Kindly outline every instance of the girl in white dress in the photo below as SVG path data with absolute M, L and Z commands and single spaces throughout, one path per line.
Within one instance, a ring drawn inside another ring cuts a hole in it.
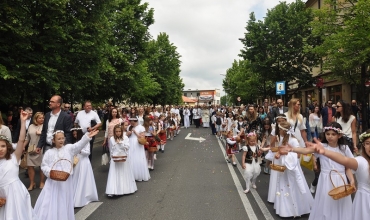
M 114 195 L 120 195 L 129 194 L 133 193 L 137 191 L 137 186 L 135 180 L 134 175 L 131 168 L 130 160 L 128 152 L 130 146 L 129 143 L 129 139 L 126 135 L 125 129 L 126 130 L 128 126 L 128 122 L 124 122 L 123 127 L 117 124 L 114 128 L 114 136 L 110 138 L 109 142 L 111 157 L 110 165 L 106 189 L 106 194 L 111 197 Z M 124 162 L 115 162 L 112 157 L 114 156 L 127 156 L 126 161 Z
M 256 189 L 257 188 L 256 183 L 257 178 L 260 174 L 261 170 L 259 162 L 261 154 L 261 150 L 260 152 L 259 147 L 257 144 L 257 137 L 255 133 L 250 133 L 246 135 L 246 146 L 242 147 L 243 151 L 242 162 L 242 167 L 244 170 L 244 176 L 246 179 L 246 189 L 243 193 L 248 193 L 250 190 L 250 184 L 252 184 L 252 188 Z
M 333 187 L 330 178 L 330 170 L 336 170 L 340 174 L 332 172 L 331 177 L 334 185 L 339 186 L 344 184 L 342 179 L 342 177 L 347 185 L 347 177 L 349 180 L 351 185 L 355 186 L 354 176 L 350 169 L 320 154 L 315 154 L 316 158 L 320 158 L 321 167 L 321 171 L 318 182 L 316 191 L 315 200 L 309 219 L 314 220 L 324 220 L 328 219 L 343 220 L 353 219 L 352 204 L 351 197 L 348 196 L 338 200 L 335 200 L 328 195 L 328 193 Z M 333 151 L 347 157 L 354 158 L 348 146 L 344 144 L 344 139 L 342 136 L 341 126 L 337 122 L 332 122 L 322 129 L 324 129 L 324 136 L 322 141 L 325 151 Z M 315 148 L 294 148 L 288 147 L 288 151 L 303 154 L 315 153 Z M 282 147 L 281 152 L 285 150 Z
M 278 172 L 276 180 L 276 195 L 274 205 L 277 214 L 281 217 L 298 217 L 310 213 L 313 203 L 313 198 L 301 168 L 299 158 L 297 153 L 291 152 L 282 154 L 278 152 L 274 156 L 279 159 L 281 164 L 286 167 L 285 172 Z M 291 126 L 288 122 L 282 122 L 278 124 L 279 132 L 279 146 L 290 144 L 294 149 L 300 147 L 297 139 L 293 135 L 294 132 Z
M 138 137 L 140 136 L 144 136 L 145 129 L 142 125 L 138 124 L 138 120 L 135 115 L 130 117 L 130 121 L 131 125 L 128 128 L 128 132 L 127 130 L 126 134 L 129 138 L 129 144 L 130 148 L 128 154 L 130 155 L 130 159 L 128 161 L 130 164 L 136 181 L 148 181 L 150 178 L 146 156 L 144 146 L 138 142 Z
M 20 160 L 23 150 L 23 145 L 25 140 L 23 139 L 26 135 L 26 120 L 28 116 L 28 112 L 22 111 L 20 115 L 21 122 L 19 138 L 18 142 L 14 151 L 11 143 L 11 139 L 4 135 L 0 135 L 0 198 L 7 200 L 4 206 L 0 207 L 0 219 L 34 220 L 38 219 L 33 210 L 31 204 L 31 198 L 28 191 L 24 185 L 20 180 L 18 175 L 19 173 L 19 164 Z
M 94 175 L 92 168 L 91 163 L 88 156 L 90 155 L 90 145 L 89 143 L 77 154 L 78 162 L 73 171 L 73 175 L 72 177 L 73 181 L 74 197 L 74 207 L 82 207 L 86 205 L 91 202 L 98 201 L 98 195 Z M 73 143 L 75 143 L 81 139 L 83 135 L 82 130 L 79 126 L 77 126 L 71 129 L 73 137 L 72 138 Z
M 316 140 L 315 139 L 316 144 L 309 144 L 315 148 L 317 152 L 329 158 L 334 161 L 343 165 L 351 169 L 355 172 L 357 183 L 357 189 L 356 194 L 354 198 L 352 209 L 352 219 L 356 220 L 359 219 L 368 219 L 370 215 L 370 152 L 370 129 L 360 135 L 359 139 L 363 147 L 361 156 L 353 158 L 346 157 L 342 154 L 327 149 L 323 144 Z
M 75 219 L 74 215 L 73 186 L 72 178 L 69 178 L 65 181 L 57 181 L 50 178 L 50 170 L 59 170 L 69 172 L 72 165 L 70 162 L 73 162 L 73 156 L 80 152 L 98 132 L 98 129 L 84 135 L 81 140 L 74 144 L 70 144 L 64 145 L 65 141 L 64 131 L 58 130 L 53 133 L 53 147 L 44 154 L 43 160 L 41 168 L 47 178 L 45 185 L 38 198 L 35 205 L 35 212 L 40 220 L 64 220 L 66 219 L 71 220 Z M 63 159 L 69 160 L 67 161 L 61 159 Z
M 275 203 L 276 191 L 276 181 L 278 173 L 278 171 L 272 170 L 270 170 L 270 178 L 269 183 L 268 196 L 267 201 L 271 203 Z M 271 134 L 270 147 L 278 147 L 277 137 L 279 136 L 279 128 L 277 125 L 283 122 L 286 122 L 286 116 L 283 114 L 281 114 L 276 117 L 276 124 L 275 128 L 271 131 Z M 268 150 L 268 152 L 265 157 L 265 159 L 270 161 L 278 165 L 282 165 L 281 163 L 281 159 L 276 159 L 275 157 L 275 153 L 271 151 L 268 147 L 262 149 L 263 151 Z

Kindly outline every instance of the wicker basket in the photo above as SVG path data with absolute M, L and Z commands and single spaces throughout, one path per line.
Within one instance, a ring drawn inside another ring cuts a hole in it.
M 154 147 L 150 147 L 148 148 L 148 152 L 156 152 L 158 150 L 156 146 Z
M 167 130 L 163 129 L 158 132 L 162 134 L 166 133 L 166 131 Z
M 279 148 L 277 147 L 270 147 L 270 150 L 273 152 L 278 152 L 279 150 Z
M 0 207 L 4 206 L 6 203 L 6 199 L 4 198 L 0 198 Z
M 138 137 L 138 140 L 139 144 L 144 145 L 148 144 L 147 143 L 146 139 L 144 138 L 146 137 Z
M 115 162 L 125 162 L 127 158 L 127 156 L 112 156 L 112 160 Z
M 71 162 L 72 161 L 70 161 L 66 159 L 61 159 L 57 161 L 56 161 L 52 167 L 50 173 L 50 178 L 56 181 L 66 181 L 70 175 L 70 173 L 72 170 L 73 166 Z M 70 172 L 68 172 L 57 170 L 53 170 L 53 168 L 57 162 L 64 160 L 65 160 L 69 162 L 71 166 Z
M 284 172 L 286 168 L 286 166 L 278 165 L 273 163 L 273 162 L 270 164 L 270 168 L 273 170 L 280 172 Z
M 336 170 L 331 170 L 329 176 L 330 174 L 330 179 L 332 184 L 334 188 L 328 192 L 328 195 L 332 197 L 335 200 L 337 200 L 345 197 L 349 195 L 350 195 L 355 192 L 355 188 L 353 186 L 346 184 L 348 185 L 346 185 L 344 180 L 341 174 Z M 338 173 L 338 174 L 341 178 L 344 184 L 344 185 L 337 187 L 336 188 L 332 180 L 331 176 L 331 172 L 333 172 L 333 171 Z

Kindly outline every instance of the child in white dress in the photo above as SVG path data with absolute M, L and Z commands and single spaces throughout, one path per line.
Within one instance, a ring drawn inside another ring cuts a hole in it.
M 254 132 L 246 135 L 246 146 L 242 147 L 243 151 L 242 162 L 242 167 L 244 170 L 244 176 L 246 179 L 246 189 L 243 193 L 248 193 L 250 190 L 250 184 L 252 184 L 252 188 L 256 189 L 257 188 L 256 183 L 257 178 L 260 174 L 261 170 L 259 162 L 261 154 L 261 152 L 258 145 L 257 144 L 257 137 L 255 133 Z
M 339 200 L 335 200 L 327 194 L 333 187 L 330 178 L 331 178 L 335 186 L 339 186 L 347 183 L 347 177 L 349 180 L 351 185 L 355 186 L 354 176 L 350 169 L 320 154 L 315 154 L 316 158 L 320 158 L 321 167 L 321 171 L 316 191 L 315 200 L 309 219 L 314 220 L 334 219 L 339 220 L 343 220 L 354 219 L 352 209 L 352 201 L 350 195 Z M 348 146 L 344 144 L 344 138 L 343 138 L 340 124 L 331 121 L 324 129 L 324 134 L 322 142 L 325 149 L 325 151 L 331 151 L 336 152 L 350 158 L 354 158 Z M 303 154 L 315 153 L 315 148 L 294 148 L 288 147 L 288 151 Z M 330 177 L 330 170 L 335 170 L 340 173 L 332 173 Z M 282 147 L 280 151 L 285 151 Z M 344 184 L 342 178 L 343 178 L 345 182 Z
M 41 168 L 47 178 L 45 185 L 36 202 L 34 210 L 40 220 L 64 220 L 66 219 L 71 220 L 75 219 L 74 213 L 73 186 L 72 178 L 70 177 L 65 181 L 61 181 L 53 180 L 50 176 L 51 170 L 58 170 L 68 172 L 71 170 L 74 155 L 78 154 L 89 142 L 93 136 L 97 135 L 98 129 L 85 134 L 80 141 L 74 144 L 70 144 L 64 145 L 65 141 L 64 131 L 58 130 L 53 133 L 53 147 L 44 154 Z
M 274 156 L 280 160 L 280 164 L 286 167 L 285 171 L 281 172 L 277 171 L 276 186 L 276 194 L 274 204 L 275 212 L 281 217 L 298 217 L 310 213 L 313 203 L 313 198 L 301 168 L 299 158 L 297 153 L 290 152 L 284 155 L 277 152 Z M 293 129 L 289 122 L 282 122 L 278 124 L 279 132 L 279 146 L 289 145 L 295 148 L 299 148 L 301 146 L 296 138 L 295 138 Z
M 21 219 L 38 220 L 31 205 L 31 197 L 27 189 L 24 185 L 19 178 L 19 164 L 23 150 L 24 140 L 25 135 L 26 137 L 26 120 L 29 114 L 25 111 L 21 111 L 20 119 L 21 123 L 20 130 L 19 139 L 15 148 L 12 145 L 11 140 L 8 136 L 0 135 L 0 198 L 7 200 L 4 206 L 0 207 L 0 220 L 15 219 Z
M 357 187 L 356 194 L 353 201 L 352 212 L 352 219 L 356 220 L 359 219 L 365 219 L 369 218 L 370 214 L 370 163 L 370 129 L 360 135 L 359 139 L 362 145 L 362 152 L 360 156 L 353 158 L 347 157 L 340 153 L 335 152 L 326 148 L 320 141 L 315 140 L 316 144 L 310 144 L 317 152 L 329 158 L 334 161 L 343 165 L 351 169 L 355 172 L 357 183 Z
M 77 165 L 74 167 L 72 179 L 73 179 L 74 199 L 74 207 L 82 207 L 86 205 L 91 202 L 98 201 L 98 197 L 96 185 L 94 175 L 92 168 L 91 163 L 88 156 L 90 155 L 90 144 L 88 143 L 77 155 L 78 161 Z M 71 129 L 73 137 L 73 143 L 75 143 L 81 139 L 83 135 L 82 130 L 79 126 Z
M 114 195 L 120 195 L 129 194 L 133 193 L 137 191 L 137 187 L 132 169 L 129 160 L 130 160 L 128 152 L 129 148 L 129 139 L 126 135 L 125 131 L 129 125 L 127 121 L 123 123 L 123 128 L 119 125 L 114 126 L 114 135 L 110 138 L 109 143 L 110 148 L 111 158 L 106 189 L 106 193 L 110 198 Z M 113 157 L 122 157 L 126 156 L 126 162 L 115 162 Z

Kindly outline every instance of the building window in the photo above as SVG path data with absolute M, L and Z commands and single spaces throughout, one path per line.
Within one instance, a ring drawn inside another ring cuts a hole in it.
M 332 100 L 335 104 L 340 100 L 342 99 L 342 85 L 336 85 L 338 86 L 333 86 L 328 88 L 329 92 L 329 99 L 327 100 Z
M 184 96 L 187 97 L 187 93 L 184 93 Z

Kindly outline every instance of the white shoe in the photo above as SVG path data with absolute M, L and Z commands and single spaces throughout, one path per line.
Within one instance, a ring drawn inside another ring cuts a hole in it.
M 247 194 L 250 190 L 249 189 L 242 192 L 246 193 L 244 194 Z
M 155 159 L 153 160 L 157 160 L 157 157 L 155 153 L 153 158 Z
M 254 184 L 253 183 L 252 188 L 256 189 L 258 187 Z
M 314 194 L 316 190 L 316 186 L 313 186 L 311 183 L 310 191 L 313 195 Z

